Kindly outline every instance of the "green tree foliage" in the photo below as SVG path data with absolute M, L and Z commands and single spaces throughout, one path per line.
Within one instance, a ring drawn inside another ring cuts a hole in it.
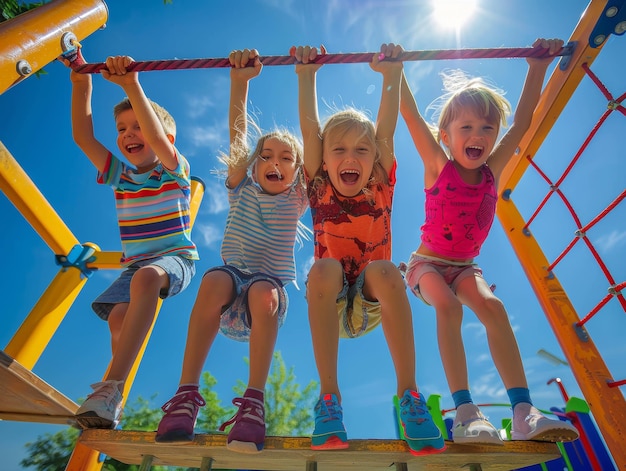
M 13 18 L 18 15 L 25 12 L 42 5 L 47 2 L 43 1 L 29 3 L 21 2 L 17 0 L 0 0 L 0 12 L 1 10 L 0 22 Z
M 227 408 L 221 407 L 221 401 L 214 389 L 217 381 L 210 373 L 205 371 L 202 375 L 201 382 L 200 393 L 205 400 L 206 406 L 200 409 L 198 416 L 196 427 L 196 431 L 212 432 L 217 431 L 221 424 L 235 412 L 233 407 Z
M 265 392 L 267 434 L 281 436 L 309 435 L 313 427 L 313 418 L 312 411 L 316 396 L 317 383 L 312 381 L 302 390 L 297 382 L 293 367 L 287 368 L 279 351 L 275 353 Z M 25 445 L 28 456 L 19 463 L 22 467 L 35 469 L 39 471 L 64 471 L 71 456 L 80 432 L 74 428 L 69 427 L 53 434 L 48 433 L 38 437 L 36 441 Z M 215 432 L 221 424 L 235 413 L 234 406 L 222 407 L 220 399 L 214 389 L 218 381 L 208 372 L 202 374 L 200 391 L 207 404 L 200 411 L 196 427 L 197 432 Z M 139 397 L 131 404 L 126 404 L 120 425 L 124 430 L 147 431 L 155 431 L 162 415 L 161 408 L 151 406 L 156 396 L 149 400 Z M 125 464 L 107 457 L 102 467 L 103 471 L 138 471 L 140 466 Z M 246 386 L 240 379 L 233 388 L 235 395 L 242 396 Z M 171 468 L 160 466 L 153 466 L 151 471 L 186 471 L 188 468 Z
M 68 428 L 53 434 L 48 433 L 40 437 L 34 442 L 25 445 L 29 456 L 20 462 L 20 466 L 25 467 L 32 467 L 38 470 L 60 471 L 64 470 L 74 447 L 79 434 L 79 430 L 72 428 Z

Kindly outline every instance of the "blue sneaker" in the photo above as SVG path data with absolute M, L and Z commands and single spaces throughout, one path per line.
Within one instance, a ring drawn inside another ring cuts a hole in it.
M 342 409 L 335 394 L 325 394 L 317 403 L 315 407 L 315 428 L 312 435 L 311 449 L 318 450 L 343 449 L 348 448 L 347 437 L 346 431 L 342 421 L 343 418 Z
M 437 453 L 442 452 L 445 448 L 445 443 L 440 430 L 434 423 L 428 409 L 424 396 L 420 393 L 407 389 L 402 397 L 399 401 L 399 406 L 397 409 L 400 437 L 406 441 L 413 455 L 420 455 Z

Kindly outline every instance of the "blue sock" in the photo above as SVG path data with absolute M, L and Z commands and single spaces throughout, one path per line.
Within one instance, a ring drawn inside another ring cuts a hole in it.
M 511 388 L 506 391 L 508 395 L 511 403 L 512 409 L 514 411 L 516 405 L 520 403 L 528 403 L 532 405 L 532 402 L 530 398 L 529 388 L 523 388 L 519 387 L 517 388 Z
M 464 390 L 459 390 L 453 393 L 452 392 L 452 397 L 455 404 L 456 409 L 457 408 L 461 405 L 467 403 L 473 403 L 469 390 L 463 389 Z

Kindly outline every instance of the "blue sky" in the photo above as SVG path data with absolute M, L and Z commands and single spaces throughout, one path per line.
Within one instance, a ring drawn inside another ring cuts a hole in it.
M 108 55 L 128 54 L 138 60 L 227 56 L 232 49 L 257 48 L 261 55 L 285 55 L 293 44 L 324 44 L 330 52 L 376 52 L 382 42 L 398 42 L 408 50 L 530 46 L 537 37 L 569 38 L 588 3 L 584 0 L 563 2 L 478 0 L 478 10 L 458 33 L 433 21 L 428 1 L 286 0 L 175 1 L 169 6 L 157 0 L 110 0 L 108 26 L 82 41 L 86 60 L 102 63 Z M 94 242 L 104 250 L 120 250 L 111 189 L 96 184 L 94 167 L 71 140 L 69 72 L 59 63 L 46 65 L 47 76 L 29 78 L 0 96 L 0 138 L 81 242 Z M 145 72 L 140 78 L 147 95 L 170 111 L 178 125 L 177 147 L 190 161 L 193 174 L 205 180 L 206 194 L 192 235 L 200 250 L 199 274 L 220 263 L 219 248 L 227 208 L 226 191 L 211 171 L 219 166 L 216 156 L 228 146 L 227 116 L 230 80 L 227 69 Z M 497 285 L 496 294 L 504 301 L 516 332 L 534 402 L 541 408 L 564 405 L 557 388 L 545 382 L 559 376 L 571 395 L 582 395 L 568 367 L 552 364 L 535 353 L 542 348 L 563 357 L 558 344 L 499 222 L 495 224 L 478 260 L 488 281 Z M 116 277 L 116 271 L 100 271 L 91 277 L 33 371 L 75 401 L 90 392 L 89 384 L 100 380 L 110 359 L 108 327 L 91 311 L 90 302 Z M 350 438 L 394 438 L 391 408 L 396 378 L 381 328 L 368 336 L 340 343 L 339 375 L 347 430 Z M 0 197 L 0 211 L 6 224 L 0 235 L 0 248 L 11 258 L 0 276 L 4 290 L 0 344 L 5 346 L 57 272 L 52 252 L 5 197 Z M 623 149 L 615 137 L 624 131 L 624 116 L 614 112 L 562 187 L 585 225 L 624 189 Z M 189 314 L 201 279 L 199 275 L 185 292 L 165 302 L 129 399 L 157 394 L 155 408 L 170 398 L 178 382 Z M 423 214 L 423 168 L 401 119 L 395 136 L 399 169 L 393 217 L 393 261 L 405 261 L 416 247 Z M 557 180 L 606 108 L 606 101 L 588 78 L 582 83 L 535 159 L 552 180 Z M 473 75 L 484 75 L 504 90 L 515 107 L 527 68 L 524 59 L 413 62 L 404 66 L 421 110 L 441 94 L 440 70 L 458 67 Z M 381 78 L 365 64 L 325 65 L 317 75 L 321 117 L 328 115 L 332 106 L 353 105 L 377 115 Z M 265 67 L 261 75 L 250 83 L 250 107 L 264 130 L 281 124 L 298 132 L 296 77 L 293 66 Z M 417 381 L 424 394 L 441 393 L 443 408 L 453 407 L 436 346 L 434 311 L 411 295 L 417 356 Z M 301 386 L 317 378 L 303 292 L 291 287 L 288 317 L 276 344 L 288 366 L 293 366 Z M 608 283 L 580 241 L 555 271 L 582 317 L 605 296 Z M 488 352 L 484 330 L 470 311 L 466 314 L 463 329 L 475 402 L 507 402 L 505 391 Z M 620 305 L 613 299 L 587 327 L 616 380 L 626 378 L 625 346 L 614 333 L 626 330 L 626 319 Z M 247 380 L 247 345 L 218 336 L 205 366 L 218 380 L 217 393 L 228 405 L 236 379 Z M 618 282 L 625 281 L 626 211 L 623 203 L 588 234 Z M 530 228 L 552 261 L 574 237 L 574 224 L 555 196 Z M 46 432 L 56 432 L 60 426 L 0 421 L 0 451 L 6 471 L 17 469 L 26 443 Z M 124 97 L 120 88 L 95 76 L 93 105 L 96 136 L 111 149 L 116 149 L 112 106 Z M 611 36 L 592 68 L 616 98 L 624 92 L 624 38 Z M 512 196 L 527 220 L 547 192 L 545 182 L 529 170 Z M 313 252 L 310 242 L 296 253 L 301 287 Z M 485 412 L 496 424 L 511 411 L 489 407 Z M 303 221 L 310 225 L 308 212 Z

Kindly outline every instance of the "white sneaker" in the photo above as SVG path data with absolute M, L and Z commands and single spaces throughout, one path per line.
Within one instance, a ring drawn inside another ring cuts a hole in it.
M 124 381 L 108 380 L 107 381 L 96 383 L 91 385 L 94 392 L 90 394 L 78 410 L 76 414 L 76 419 L 79 425 L 83 428 L 102 428 L 113 429 L 118 425 L 122 409 L 122 397 L 121 390 Z
M 471 403 L 463 404 L 457 408 L 457 413 L 453 425 L 453 442 L 463 444 L 486 444 L 503 445 L 503 442 L 497 430 L 486 418 L 481 412 L 477 406 Z
M 511 440 L 529 440 L 551 442 L 566 442 L 575 440 L 579 438 L 579 434 L 576 428 L 572 425 L 564 421 L 546 418 L 538 409 L 527 403 L 520 403 L 515 408 L 511 433 Z

